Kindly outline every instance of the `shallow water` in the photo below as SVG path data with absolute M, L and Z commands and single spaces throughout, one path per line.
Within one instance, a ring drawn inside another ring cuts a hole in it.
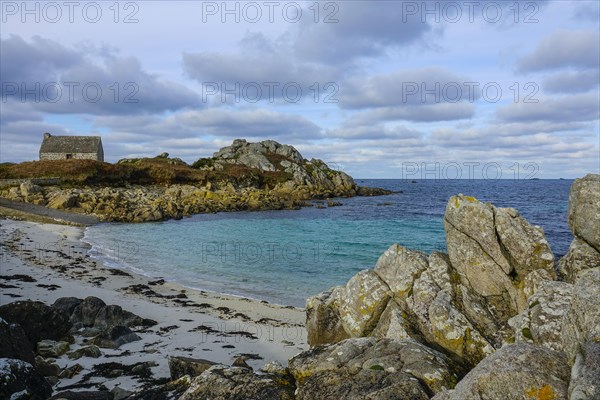
M 306 298 L 332 286 L 345 284 L 349 278 L 362 269 L 373 267 L 378 257 L 393 243 L 428 252 L 435 250 L 446 251 L 442 217 L 449 196 L 460 193 L 477 197 L 480 201 L 489 201 L 500 207 L 514 207 L 531 223 L 543 227 L 554 254 L 559 256 L 565 253 L 572 238 L 566 222 L 570 180 L 437 180 L 425 180 L 415 183 L 405 180 L 356 180 L 360 185 L 381 187 L 402 192 L 387 196 L 341 199 L 342 206 L 323 209 L 308 208 L 292 211 L 241 212 L 198 215 L 178 221 L 137 224 L 101 224 L 87 228 L 84 240 L 93 245 L 91 254 L 110 265 L 176 281 L 190 287 L 255 298 L 281 304 L 303 306 Z

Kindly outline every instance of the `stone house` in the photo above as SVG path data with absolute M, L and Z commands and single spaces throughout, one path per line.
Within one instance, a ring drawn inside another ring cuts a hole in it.
M 97 136 L 54 136 L 49 133 L 44 133 L 43 140 L 40 148 L 39 155 L 39 160 L 54 160 L 77 159 L 88 159 L 100 161 L 104 161 L 104 155 L 101 137 Z

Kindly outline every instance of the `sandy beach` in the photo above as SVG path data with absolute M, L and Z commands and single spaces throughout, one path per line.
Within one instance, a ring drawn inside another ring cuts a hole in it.
M 84 369 L 71 379 L 62 379 L 54 386 L 55 390 L 78 386 L 83 376 L 99 363 L 116 362 L 128 365 L 147 361 L 155 363 L 151 368 L 153 378 L 157 379 L 169 377 L 168 356 L 179 356 L 199 358 L 229 365 L 240 355 L 246 355 L 248 364 L 256 370 L 271 360 L 286 364 L 289 358 L 307 348 L 304 309 L 275 305 L 249 299 L 190 289 L 177 284 L 143 276 L 129 271 L 111 269 L 89 257 L 87 245 L 80 240 L 83 236 L 83 228 L 79 227 L 0 219 L 0 236 L 2 244 L 0 275 L 0 305 L 21 300 L 36 300 L 50 305 L 58 298 L 71 296 L 83 299 L 89 296 L 99 297 L 107 304 L 115 304 L 141 317 L 158 321 L 157 325 L 137 331 L 142 340 L 122 345 L 118 350 L 102 349 L 102 357 L 71 360 L 64 355 L 56 361 L 61 368 L 79 363 Z M 138 388 L 142 384 L 135 379 L 121 376 L 113 378 L 93 378 L 82 387 L 104 386 L 110 390 L 117 386 L 127 390 Z M 71 351 L 83 346 L 82 338 L 76 335 L 76 343 L 71 345 Z

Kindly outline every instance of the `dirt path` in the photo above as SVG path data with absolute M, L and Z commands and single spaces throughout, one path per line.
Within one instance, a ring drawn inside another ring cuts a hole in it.
M 54 223 L 79 226 L 86 226 L 99 223 L 98 219 L 92 216 L 79 214 L 47 208 L 43 206 L 20 202 L 12 201 L 4 198 L 0 198 L 0 216 L 3 216 L 36 222 L 49 223 Z

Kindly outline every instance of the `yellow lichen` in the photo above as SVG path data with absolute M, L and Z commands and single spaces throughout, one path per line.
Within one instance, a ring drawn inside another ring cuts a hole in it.
M 459 202 L 458 197 L 456 197 L 454 198 L 455 202 L 455 208 L 458 208 L 459 206 Z
M 548 384 L 538 389 L 536 388 L 532 388 L 525 391 L 526 396 L 530 399 L 541 400 L 555 400 L 556 398 L 555 393 L 552 387 Z
M 477 199 L 475 197 L 469 196 L 465 196 L 464 199 L 467 200 L 467 201 L 472 203 L 477 202 Z

